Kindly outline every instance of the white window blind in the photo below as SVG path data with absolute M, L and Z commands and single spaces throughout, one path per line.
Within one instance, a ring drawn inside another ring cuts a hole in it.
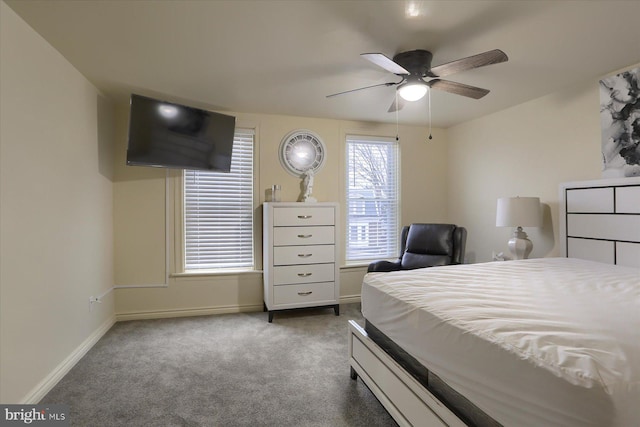
M 395 139 L 347 135 L 347 234 L 346 261 L 367 261 L 398 257 L 398 244 L 399 186 L 398 145 Z
M 229 173 L 191 170 L 184 170 L 184 205 L 185 271 L 200 270 L 252 270 L 254 266 L 253 227 L 253 159 L 254 131 L 250 130 L 236 130 L 232 153 L 231 169 Z

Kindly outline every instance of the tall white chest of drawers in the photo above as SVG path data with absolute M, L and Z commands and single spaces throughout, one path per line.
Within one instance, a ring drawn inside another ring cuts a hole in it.
M 271 323 L 275 311 L 306 307 L 333 306 L 335 315 L 339 315 L 339 259 L 337 234 L 339 229 L 339 205 L 335 203 L 266 202 L 263 206 L 263 260 L 264 282 L 264 303 Z

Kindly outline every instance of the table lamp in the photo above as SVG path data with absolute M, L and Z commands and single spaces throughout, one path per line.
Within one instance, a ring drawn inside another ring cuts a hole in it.
M 514 231 L 512 238 L 508 241 L 508 246 L 515 259 L 527 259 L 533 248 L 532 242 L 528 238 L 522 227 L 540 227 L 542 224 L 541 205 L 538 197 L 507 197 L 498 199 L 497 204 L 496 227 L 517 227 Z

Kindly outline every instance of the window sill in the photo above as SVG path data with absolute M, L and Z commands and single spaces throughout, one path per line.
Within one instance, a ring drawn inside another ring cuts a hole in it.
M 346 263 L 339 268 L 341 269 L 350 269 L 367 268 L 370 263 L 371 262 L 353 262 L 349 263 Z
M 262 270 L 206 270 L 202 271 L 191 271 L 179 273 L 174 273 L 170 275 L 170 277 L 181 278 L 195 277 L 218 276 L 229 276 L 246 275 L 250 275 L 263 274 Z

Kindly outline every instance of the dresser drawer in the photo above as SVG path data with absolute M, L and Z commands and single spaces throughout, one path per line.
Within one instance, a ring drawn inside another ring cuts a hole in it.
M 334 245 L 312 245 L 308 246 L 279 246 L 273 248 L 273 259 L 274 265 L 314 264 L 319 263 L 332 263 L 335 261 L 334 257 L 335 249 Z
M 303 226 L 326 225 L 335 225 L 335 210 L 331 207 L 322 207 L 304 206 L 302 207 L 278 207 L 274 208 L 274 218 L 273 220 L 274 226 Z
M 276 305 L 289 304 L 315 304 L 325 302 L 331 302 L 335 301 L 335 288 L 334 282 L 328 282 L 326 283 L 318 283 L 274 286 L 274 301 Z
M 321 244 L 334 244 L 334 226 L 312 226 L 310 227 L 274 227 L 273 234 L 274 246 L 316 245 Z
M 328 263 L 326 264 L 314 264 L 283 266 L 277 266 L 273 268 L 274 285 L 278 285 L 302 283 L 323 282 L 334 281 L 334 263 Z

